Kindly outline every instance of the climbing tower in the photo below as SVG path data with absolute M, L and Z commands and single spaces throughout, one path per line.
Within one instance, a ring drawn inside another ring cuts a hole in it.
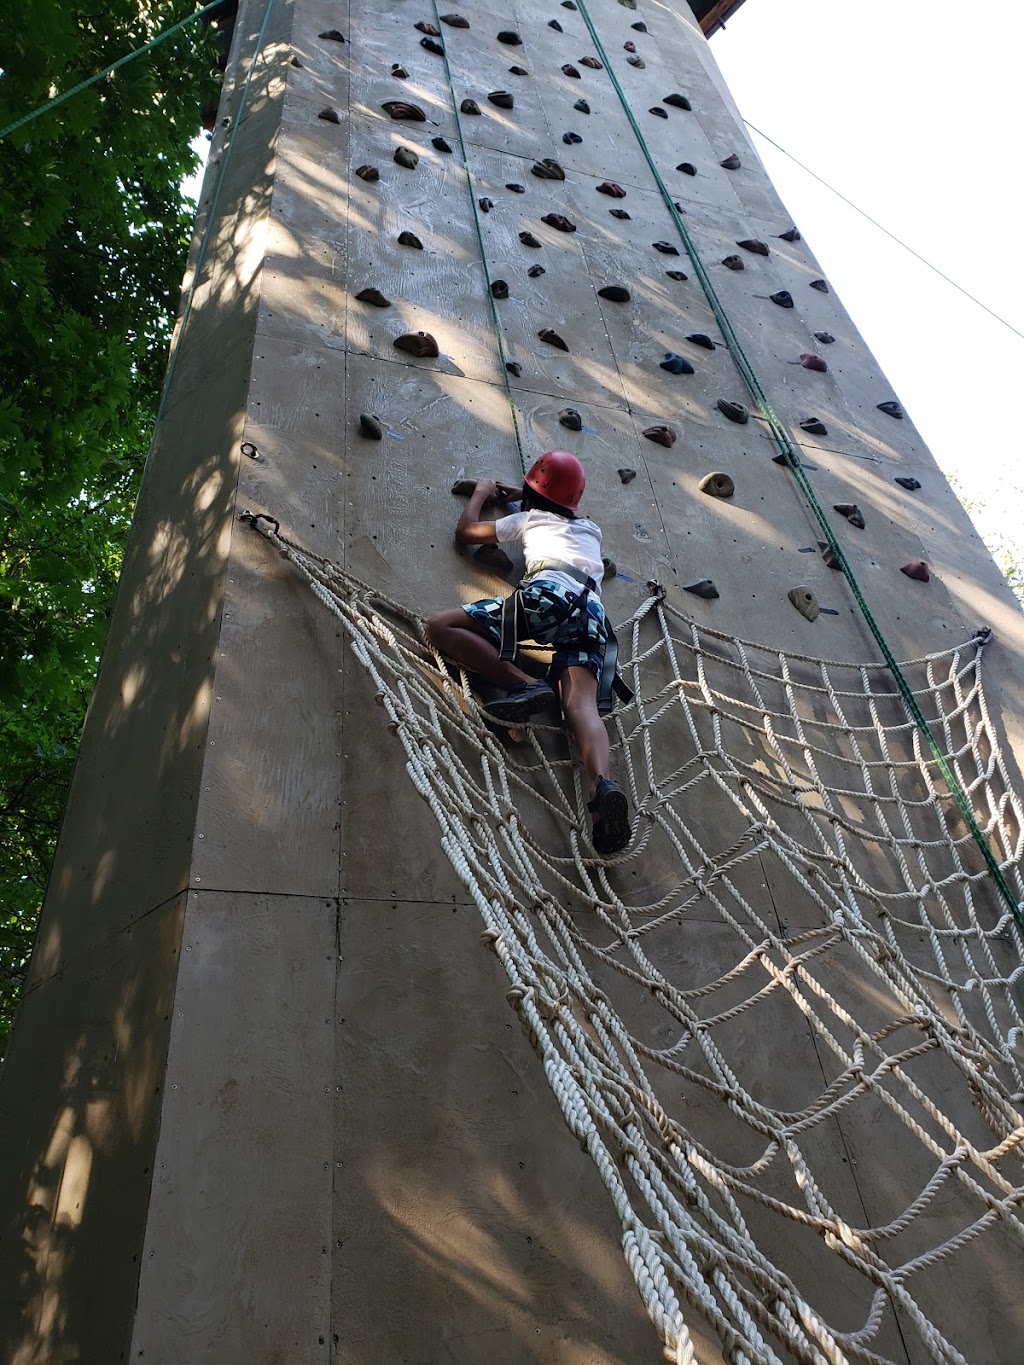
M 690 8 L 680 0 L 473 0 L 446 15 L 430 0 L 247 0 L 239 14 L 161 412 L 0 1100 L 3 1359 L 28 1362 L 514 1362 L 1011 1360 L 1021 1337 L 1021 819 L 1022 619 L 1005 585 L 763 172 Z M 594 856 L 579 775 L 554 716 L 512 733 L 486 721 L 468 678 L 447 671 L 422 642 L 423 617 L 510 585 L 452 545 L 456 481 L 487 473 L 512 483 L 551 446 L 579 453 L 610 563 L 603 591 L 635 700 L 610 720 L 616 770 L 636 815 L 631 846 L 608 863 Z

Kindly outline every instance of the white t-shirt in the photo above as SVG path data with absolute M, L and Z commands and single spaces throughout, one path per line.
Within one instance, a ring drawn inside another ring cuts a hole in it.
M 521 542 L 526 565 L 526 579 L 536 575 L 543 561 L 560 561 L 580 570 L 594 580 L 599 597 L 603 573 L 601 550 L 602 532 L 597 524 L 584 518 L 569 520 L 554 513 L 538 510 L 510 514 L 495 521 L 495 530 L 499 544 Z M 554 579 L 576 594 L 582 585 L 569 575 L 543 570 L 543 577 Z

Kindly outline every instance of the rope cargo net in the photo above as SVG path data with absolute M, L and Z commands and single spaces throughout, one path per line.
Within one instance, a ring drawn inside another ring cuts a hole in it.
M 999 898 L 979 850 L 884 667 L 782 654 L 699 626 L 674 609 L 657 586 L 619 630 L 621 670 L 637 696 L 611 718 L 615 770 L 637 816 L 630 848 L 607 863 L 593 856 L 581 775 L 559 726 L 531 726 L 510 734 L 487 720 L 468 685 L 424 645 L 420 618 L 257 520 L 258 529 L 294 564 L 346 631 L 405 752 L 408 774 L 437 819 L 444 851 L 476 905 L 510 984 L 508 995 L 571 1129 L 598 1169 L 621 1221 L 623 1253 L 671 1361 L 697 1360 L 691 1326 L 716 1333 L 727 1360 L 876 1361 L 904 1357 L 961 1362 L 955 1331 L 965 1321 L 958 1266 L 1013 1263 L 1022 1248 L 1022 1022 L 1016 991 L 1024 971 L 1018 918 Z M 981 688 L 984 633 L 956 648 L 902 666 L 1018 902 L 1021 898 L 1021 804 L 1009 786 Z

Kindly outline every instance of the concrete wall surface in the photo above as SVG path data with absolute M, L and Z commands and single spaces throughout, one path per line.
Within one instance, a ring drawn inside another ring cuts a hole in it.
M 752 403 L 642 148 L 646 145 L 775 410 L 795 438 L 881 630 L 902 659 L 942 650 L 991 625 L 985 672 L 994 728 L 1016 781 L 1024 682 L 1022 614 L 909 420 L 878 410 L 893 394 L 834 293 L 811 287 L 822 273 L 770 185 L 687 5 L 589 0 L 602 60 L 580 9 L 525 0 L 470 0 L 459 28 L 424 0 L 251 0 L 242 7 L 200 212 L 176 349 L 23 1004 L 0 1090 L 0 1340 L 14 1365 L 144 1359 L 148 1365 L 267 1362 L 637 1362 L 662 1350 L 622 1255 L 620 1225 L 597 1170 L 562 1121 L 544 1073 L 506 1004 L 502 967 L 481 948 L 478 910 L 450 863 L 344 631 L 288 563 L 236 518 L 265 509 L 293 539 L 423 615 L 509 587 L 452 546 L 454 479 L 486 474 L 515 482 L 536 454 L 555 446 L 578 452 L 589 472 L 586 503 L 620 572 L 603 589 L 610 618 L 628 619 L 656 579 L 689 621 L 798 656 L 878 661 L 877 647 L 845 582 L 817 553 L 819 529 L 762 421 L 729 422 L 717 402 Z M 940 1126 L 926 1145 L 894 1121 L 880 1082 L 870 1105 L 858 1087 L 806 1137 L 832 1205 L 852 1227 L 895 1225 L 939 1163 Z M 901 1304 L 880 1306 L 877 1334 L 857 1340 L 875 1292 L 811 1226 L 774 1222 L 766 1203 L 745 1210 L 766 1253 L 845 1339 L 816 1359 L 950 1360 Z M 921 1309 L 971 1362 L 1009 1361 L 1024 1328 L 1016 1255 L 996 1214 L 913 1285 Z M 721 1040 L 761 1104 L 791 1115 L 847 1080 L 784 990 L 744 989 L 742 1014 L 719 992 Z M 721 983 L 742 956 L 734 925 L 708 898 L 676 922 L 661 964 L 687 987 Z M 671 1118 L 736 1170 L 756 1161 L 756 1143 L 695 1068 L 671 1084 Z M 785 865 L 766 856 L 735 871 L 734 885 L 786 935 L 823 928 Z M 882 1266 L 907 1263 L 970 1223 L 962 1190 L 945 1188 L 923 1218 L 872 1243 Z M 657 836 L 608 877 L 627 908 L 674 894 L 682 878 L 668 843 Z M 854 954 L 835 955 L 829 989 L 883 1035 L 897 1008 Z M 678 1032 L 614 972 L 593 974 L 635 1036 L 667 1049 Z M 974 1096 L 945 1078 L 946 1054 L 924 1059 L 916 1082 L 943 1098 L 953 1125 L 984 1147 Z M 686 816 L 712 861 L 732 840 L 733 805 L 703 786 Z M 706 1312 L 682 1304 L 698 1360 L 721 1360 L 730 1348 Z M 670 722 L 651 733 L 666 774 L 693 759 L 693 735 Z M 900 889 L 881 840 L 856 855 L 873 888 Z M 981 1010 L 936 986 L 951 1026 L 989 1027 Z M 823 780 L 843 784 L 850 734 L 820 755 Z M 392 343 L 420 330 L 437 338 L 440 356 L 418 360 Z M 1005 925 L 991 935 L 994 970 L 1009 976 L 1015 949 Z M 737 482 L 729 502 L 704 497 L 697 483 L 715 469 Z M 800 584 L 833 613 L 806 620 L 787 597 Z M 1002 926 L 994 890 L 973 882 L 981 920 Z M 954 812 L 948 824 L 969 872 L 978 858 Z M 736 729 L 750 772 L 772 755 Z M 390 119 L 385 101 L 411 101 L 426 121 Z M 720 595 L 704 601 L 683 586 L 706 575 Z M 383 440 L 360 436 L 359 414 L 379 416 Z M 862 509 L 862 530 L 830 511 L 837 502 Z M 791 1171 L 766 1194 L 799 1201 Z M 532 174 L 545 156 L 564 167 L 564 181 Z M 667 351 L 685 356 L 694 374 L 661 370 Z M 643 437 L 657 423 L 677 433 L 669 448 Z M 538 839 L 565 836 L 537 806 Z M 992 1166 L 991 1200 L 1014 1179 Z M 628 304 L 598 294 L 611 283 L 629 288 Z M 558 422 L 566 406 L 581 414 L 578 433 Z M 800 365 L 811 351 L 827 359 L 827 373 Z M 928 583 L 899 572 L 927 560 Z M 421 46 L 436 26 L 445 57 Z M 386 308 L 356 299 L 378 288 Z

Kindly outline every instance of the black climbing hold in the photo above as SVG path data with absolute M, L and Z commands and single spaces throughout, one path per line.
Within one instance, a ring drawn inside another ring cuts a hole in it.
M 355 169 L 355 175 L 362 179 L 368 183 L 373 183 L 378 181 L 380 177 L 379 169 L 375 166 L 369 165 L 362 165 Z
M 580 59 L 580 64 L 594 70 L 599 70 L 603 69 L 603 65 L 601 61 L 595 57 L 591 56 L 586 56 Z
M 444 48 L 442 44 L 432 37 L 427 36 L 420 39 L 420 46 L 433 54 L 443 56 L 444 54 Z
M 780 290 L 769 295 L 770 301 L 783 308 L 790 309 L 794 307 L 794 301 L 791 293 L 787 290 Z
M 489 102 L 499 108 L 506 109 L 512 109 L 514 106 L 514 98 L 512 94 L 503 90 L 497 90 L 488 94 L 487 98 Z
M 518 194 L 526 193 L 525 186 L 514 182 L 509 183 L 506 183 L 505 188 L 511 192 Z
M 673 446 L 677 438 L 674 429 L 664 423 L 645 428 L 643 432 L 644 437 L 667 448 Z
M 792 467 L 794 463 L 798 467 L 802 468 L 807 471 L 817 471 L 817 466 L 796 456 L 791 460 L 787 453 L 781 451 L 772 457 L 772 461 L 779 465 Z
M 483 213 L 488 213 L 494 206 L 494 201 L 486 196 L 484 196 L 478 199 L 478 206 Z
M 509 73 L 518 76 L 528 76 L 529 74 L 528 70 L 518 65 L 514 65 L 509 68 Z
M 692 163 L 684 162 L 676 166 L 676 170 L 681 172 L 689 176 L 696 176 L 697 172 L 695 167 Z
M 293 67 L 302 69 L 303 63 L 296 57 L 293 56 L 290 63 Z
M 359 432 L 364 438 L 379 441 L 383 439 L 383 425 L 375 415 L 363 413 L 359 418 Z
M 565 180 L 565 173 L 562 167 L 554 160 L 550 158 L 544 158 L 540 161 L 535 163 L 531 169 L 532 174 L 540 178 L 561 181 Z
M 553 19 L 548 22 L 548 27 L 560 33 L 564 32 L 563 27 L 557 19 Z
M 470 23 L 468 19 L 456 13 L 449 14 L 440 16 L 441 22 L 451 27 L 464 30 L 470 28 Z
M 901 420 L 903 419 L 904 414 L 900 404 L 893 400 L 887 400 L 876 405 L 879 410 L 894 418 Z
M 618 183 L 606 181 L 598 185 L 596 188 L 598 192 L 614 198 L 619 199 L 626 197 L 626 192 Z
M 321 120 L 329 122 L 336 125 L 341 123 L 340 117 L 336 110 L 331 107 L 327 107 L 320 111 L 317 117 Z
M 576 79 L 581 79 L 581 74 L 576 67 L 571 64 L 564 64 L 561 69 L 564 74 L 568 77 Z
M 359 301 L 371 304 L 376 307 L 383 308 L 390 306 L 391 301 L 376 288 L 365 288 L 358 293 L 355 297 Z
M 636 477 L 637 471 L 631 468 L 621 468 L 617 471 L 623 486 L 629 483 Z
M 515 31 L 502 31 L 497 34 L 497 40 L 502 43 L 508 45 L 521 45 L 522 41 L 521 37 Z
M 817 279 L 809 282 L 809 287 L 825 294 L 829 293 L 829 287 L 824 279 Z
M 515 377 L 521 377 L 522 371 L 522 367 L 518 362 L 511 361 L 507 362 L 505 367 L 507 371 Z
M 399 234 L 398 239 L 399 244 L 421 250 L 423 249 L 423 243 L 415 234 L 409 231 L 404 231 Z
M 740 247 L 750 253 L 766 257 L 771 253 L 767 244 L 756 239 L 744 239 L 735 243 Z
M 465 98 L 460 105 L 460 112 L 467 115 L 480 115 L 481 111 L 476 101 L 470 98 Z
M 538 278 L 546 273 L 546 271 L 544 267 L 538 264 L 530 267 L 527 272 L 528 277 L 533 278 Z
M 735 490 L 735 484 L 733 479 L 727 474 L 720 471 L 713 471 L 704 476 L 700 481 L 698 485 L 699 490 L 709 496 L 724 499 L 733 497 Z
M 638 69 L 645 69 L 646 64 L 641 57 L 635 55 L 627 57 L 627 63 Z
M 800 231 L 795 226 L 778 235 L 780 240 L 792 243 L 802 240 Z
M 664 119 L 668 118 L 667 112 L 663 109 L 657 106 L 654 106 L 649 109 L 649 113 L 653 115 Z
M 685 340 L 704 349 L 715 350 L 715 344 L 711 338 L 705 334 L 696 333 L 687 335 Z
M 684 272 L 676 270 L 670 270 L 665 272 L 667 277 L 675 281 L 683 282 L 687 281 L 688 277 Z
M 394 339 L 393 344 L 395 348 L 420 358 L 436 358 L 439 354 L 439 348 L 436 339 L 429 333 L 421 331 L 416 333 L 404 334 Z
M 540 330 L 537 334 L 540 340 L 552 346 L 565 352 L 569 352 L 569 348 L 565 341 L 553 329 L 545 328 Z
M 631 24 L 631 28 L 636 31 L 643 33 L 647 33 L 648 31 L 646 24 L 642 21 Z
M 909 491 L 916 491 L 922 487 L 921 483 L 915 478 L 908 476 L 897 476 L 894 480 L 897 484 Z
M 562 135 L 562 140 L 566 145 L 570 145 L 582 143 L 583 140 L 581 136 L 572 131 L 568 131 Z
M 607 300 L 619 303 L 630 302 L 631 296 L 628 289 L 621 285 L 608 285 L 602 287 L 597 291 L 599 296 Z
M 745 269 L 743 260 L 737 255 L 733 254 L 723 259 L 722 264 L 731 270 L 736 271 L 741 271 Z
M 803 368 L 820 373 L 825 373 L 828 369 L 827 363 L 820 357 L 812 353 L 801 353 L 800 358 L 800 363 Z
M 842 566 L 838 557 L 830 545 L 826 542 L 818 541 L 817 545 L 826 566 L 835 570 L 841 570 Z
M 346 40 L 340 31 L 336 29 L 330 29 L 318 35 L 320 39 L 333 41 L 345 44 Z
M 663 254 L 678 256 L 680 254 L 677 247 L 665 241 L 657 241 L 652 244 L 654 249 Z
M 404 146 L 399 146 L 394 153 L 394 161 L 401 166 L 408 169 L 415 169 L 418 164 L 419 157 L 416 152 L 409 148 Z
M 737 154 L 733 153 L 719 163 L 722 168 L 729 170 L 735 170 L 740 168 L 741 164 L 740 160 Z
M 850 504 L 845 503 L 832 505 L 834 510 L 844 516 L 851 525 L 858 529 L 864 529 L 866 524 L 863 514 L 856 504 Z
M 443 153 L 452 153 L 453 149 L 446 139 L 440 136 L 432 138 L 432 145 L 439 151 Z
M 818 616 L 820 609 L 818 602 L 813 592 L 804 585 L 793 587 L 788 593 L 788 597 L 793 606 L 809 621 L 814 621 Z
M 581 98 L 573 104 L 573 109 L 577 111 L 588 115 L 592 112 L 589 104 L 585 99 Z
M 667 352 L 663 361 L 658 363 L 660 368 L 675 375 L 687 375 L 695 373 L 694 366 L 683 357 L 673 352 Z
M 909 578 L 926 583 L 930 581 L 929 569 L 927 563 L 921 560 L 911 561 L 901 567 L 900 571 Z
M 523 230 L 519 234 L 519 240 L 525 246 L 533 248 L 539 248 L 543 245 L 531 232 Z
M 716 404 L 720 412 L 728 419 L 739 424 L 746 424 L 749 419 L 749 411 L 744 405 L 720 398 Z
M 405 101 L 387 101 L 381 106 L 393 120 L 402 120 L 422 122 L 426 122 L 426 114 L 419 106 Z
M 561 425 L 569 430 L 577 432 L 582 429 L 582 420 L 581 416 L 577 410 L 570 408 L 563 408 L 558 415 L 558 419 Z
M 609 211 L 610 215 L 620 220 L 630 220 L 631 216 L 628 212 L 622 209 L 610 209 Z
M 830 344 L 834 343 L 835 339 L 833 335 L 825 331 L 814 332 L 815 337 L 821 344 Z
M 709 578 L 700 578 L 683 585 L 684 590 L 703 599 L 712 600 L 719 598 L 720 594 L 714 582 Z
M 663 103 L 670 106 L 678 108 L 685 111 L 692 111 L 692 105 L 689 99 L 683 95 L 678 93 L 673 93 L 663 98 Z
M 799 424 L 802 430 L 809 434 L 813 434 L 819 436 L 824 436 L 828 435 L 826 426 L 817 418 L 812 417 L 802 420 Z
M 392 65 L 391 72 L 392 76 L 399 79 L 406 79 L 408 76 L 408 71 L 404 67 L 397 63 Z
M 572 11 L 576 11 L 578 7 L 574 0 L 561 0 L 561 7 L 565 8 Z
M 503 300 L 509 298 L 509 287 L 506 281 L 498 279 L 492 282 L 490 291 L 493 297 L 497 300 Z
M 418 31 L 428 36 L 440 37 L 440 30 L 428 21 L 421 21 L 414 23 L 414 28 Z

